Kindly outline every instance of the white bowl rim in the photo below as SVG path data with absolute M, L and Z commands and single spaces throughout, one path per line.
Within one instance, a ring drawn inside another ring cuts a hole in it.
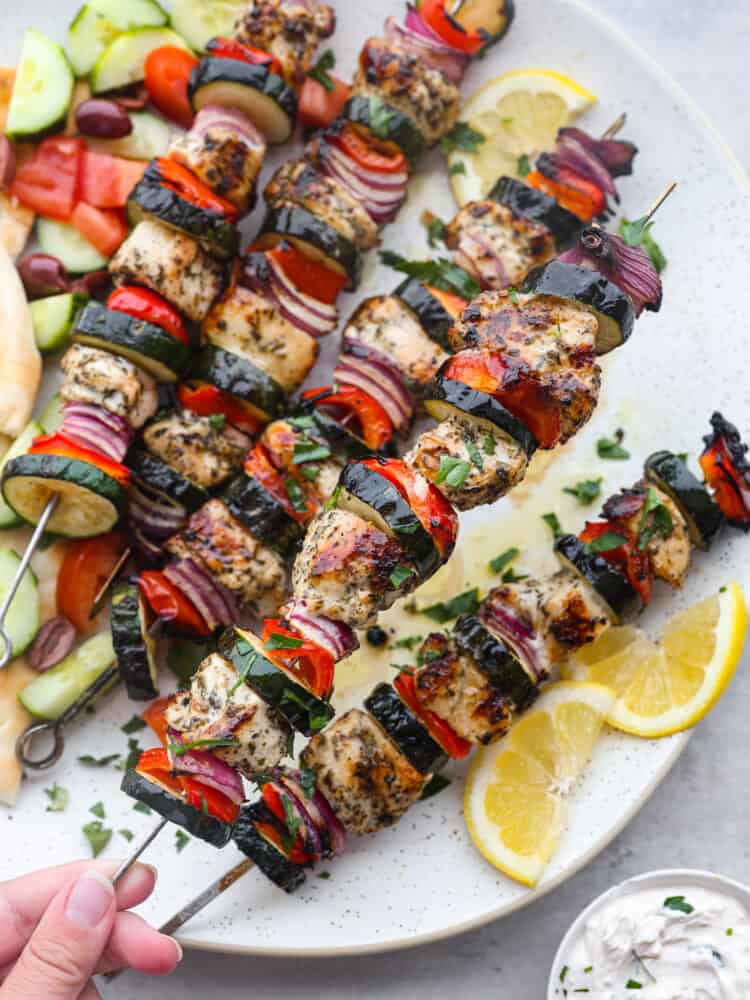
M 564 957 L 568 954 L 575 939 L 589 918 L 598 910 L 609 903 L 614 898 L 661 885 L 668 887 L 690 888 L 690 886 L 719 890 L 726 895 L 738 900 L 750 908 L 750 886 L 724 875 L 700 869 L 658 869 L 635 876 L 613 886 L 590 902 L 574 921 L 561 941 L 552 964 L 547 990 L 547 1000 L 556 1000 L 560 995 L 555 993 L 559 986 L 559 977 Z

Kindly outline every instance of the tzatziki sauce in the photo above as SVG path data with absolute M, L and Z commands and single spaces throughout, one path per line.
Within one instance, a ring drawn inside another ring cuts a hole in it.
M 554 996 L 592 1000 L 750 1000 L 750 916 L 744 905 L 730 894 L 722 891 L 718 882 L 716 890 L 700 887 L 655 887 L 633 888 L 614 895 L 592 912 L 562 959 Z

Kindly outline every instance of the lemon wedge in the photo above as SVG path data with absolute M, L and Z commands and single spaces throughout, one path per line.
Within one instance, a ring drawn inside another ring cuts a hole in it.
M 532 887 L 536 884 L 556 849 L 567 820 L 567 798 L 586 767 L 616 695 L 609 687 L 587 682 L 561 682 L 547 688 L 533 708 L 522 717 L 503 740 L 479 751 L 472 762 L 465 791 L 464 812 L 469 833 L 475 845 L 488 861 L 515 880 Z
M 501 175 L 520 177 L 525 157 L 531 160 L 541 152 L 552 148 L 558 131 L 595 103 L 596 97 L 576 81 L 552 70 L 532 68 L 507 72 L 487 82 L 468 99 L 460 118 L 485 137 L 473 153 L 457 150 L 449 155 L 449 175 L 454 195 L 459 206 L 486 196 Z
M 562 668 L 566 678 L 610 685 L 617 693 L 617 699 L 606 720 L 610 725 L 630 734 L 647 738 L 665 737 L 692 727 L 712 709 L 728 686 L 734 674 L 744 646 L 748 622 L 745 598 L 739 585 L 733 582 L 714 595 L 677 614 L 665 626 L 659 644 L 652 643 L 643 632 L 633 627 L 612 628 L 590 647 L 585 647 Z

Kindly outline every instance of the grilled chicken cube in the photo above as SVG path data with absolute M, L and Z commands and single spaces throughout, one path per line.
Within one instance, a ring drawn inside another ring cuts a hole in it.
M 603 509 L 604 515 L 618 526 L 642 538 L 645 531 L 649 532 L 645 547 L 654 576 L 679 589 L 683 584 L 689 569 L 692 549 L 686 521 L 671 497 L 654 485 L 641 480 L 633 488 L 621 491 L 606 502 Z M 645 513 L 646 499 L 652 500 L 653 511 Z M 667 513 L 660 517 L 660 507 L 665 509 Z
M 228 479 L 240 465 L 251 442 L 247 436 L 227 424 L 219 429 L 209 417 L 202 417 L 188 410 L 174 412 L 146 428 L 143 435 L 145 445 L 149 452 L 169 465 L 186 478 L 207 489 L 212 489 Z
M 168 157 L 183 165 L 220 196 L 229 200 L 244 214 L 251 206 L 256 179 L 263 163 L 266 151 L 266 143 L 263 136 L 247 118 L 243 120 L 241 133 L 231 118 L 240 115 L 237 111 L 219 112 L 214 109 L 207 109 L 199 113 L 198 118 L 204 117 L 206 124 L 205 130 L 193 128 L 188 132 L 174 135 L 168 150 Z
M 329 5 L 318 3 L 310 3 L 305 0 L 255 0 L 248 4 L 239 17 L 234 29 L 234 38 L 241 43 L 266 51 L 279 59 L 285 81 L 301 85 L 313 64 L 316 50 L 321 40 L 330 37 L 335 28 L 335 14 Z
M 474 276 L 485 289 L 502 290 L 521 283 L 531 269 L 553 258 L 556 253 L 555 241 L 550 231 L 543 225 L 535 223 L 513 213 L 510 208 L 490 200 L 471 202 L 463 207 L 444 229 L 444 242 L 454 253 L 455 263 Z
M 235 283 L 224 294 L 212 307 L 202 325 L 203 336 L 211 343 L 246 359 L 269 375 L 288 392 L 292 392 L 300 386 L 315 363 L 318 353 L 317 341 L 285 319 L 271 299 Z
M 353 81 L 352 95 L 377 98 L 411 118 L 427 144 L 432 145 L 451 130 L 458 118 L 460 107 L 460 91 L 442 72 L 427 65 L 405 47 L 378 37 L 370 37 L 361 51 L 358 68 Z
M 373 624 L 378 613 L 386 609 L 418 582 L 416 571 L 399 589 L 394 587 L 391 576 L 398 566 L 412 569 L 410 561 L 401 545 L 360 517 L 344 510 L 332 509 L 319 515 L 312 521 L 300 552 L 295 560 L 292 576 L 295 599 L 305 601 L 310 612 L 341 620 L 355 629 Z
M 352 197 L 337 180 L 320 172 L 305 159 L 288 161 L 278 168 L 264 190 L 264 196 L 269 205 L 292 203 L 305 209 L 324 221 L 362 250 L 370 250 L 378 241 L 378 228 L 362 205 Z
M 502 354 L 538 380 L 550 396 L 559 403 L 561 420 L 561 444 L 572 436 L 589 420 L 597 403 L 602 372 L 596 362 L 595 341 L 598 324 L 596 318 L 582 306 L 568 300 L 546 295 L 531 295 L 491 291 L 483 293 L 471 302 L 449 332 L 449 339 L 455 350 L 479 348 Z
M 93 347 L 76 343 L 69 347 L 61 360 L 64 381 L 60 393 L 63 403 L 81 403 L 97 405 L 125 419 L 134 428 L 139 428 L 158 411 L 158 395 L 156 383 L 152 376 L 128 359 Z
M 197 241 L 154 220 L 147 219 L 138 223 L 110 261 L 109 268 L 114 284 L 141 284 L 157 292 L 193 321 L 201 322 L 222 290 L 224 282 L 224 265 L 205 253 Z
M 302 765 L 314 772 L 317 787 L 323 794 L 346 829 L 355 834 L 372 833 L 395 823 L 418 799 L 431 777 L 416 770 L 370 715 L 356 707 L 335 720 L 322 732 L 314 736 L 301 754 Z
M 307 449 L 320 442 L 311 438 L 304 427 L 295 426 L 292 420 L 282 419 L 268 424 L 261 435 L 260 441 L 264 446 L 273 465 L 283 476 L 294 478 L 303 494 L 308 508 L 314 511 L 325 505 L 335 491 L 343 466 L 332 456 L 325 458 L 317 458 L 311 462 L 300 461 Z
M 211 752 L 250 779 L 260 771 L 276 767 L 289 752 L 292 736 L 288 723 L 277 713 L 248 685 L 242 682 L 237 671 L 231 663 L 219 654 L 213 653 L 203 660 L 191 680 L 190 688 L 173 696 L 164 714 L 168 725 L 179 732 L 186 743 L 208 740 L 234 740 L 236 745 L 211 748 Z
M 508 435 L 486 423 L 468 417 L 452 416 L 420 434 L 412 449 L 404 457 L 404 461 L 437 486 L 453 506 L 465 510 L 495 502 L 523 479 L 529 461 L 522 447 Z M 452 486 L 444 478 L 440 483 L 436 482 L 440 472 L 441 461 L 446 456 L 465 463 L 466 475 L 460 486 Z
M 262 613 L 271 613 L 277 609 L 286 594 L 286 577 L 284 564 L 280 556 L 261 541 L 246 527 L 235 519 L 221 499 L 212 499 L 192 514 L 185 528 L 178 534 L 167 540 L 164 548 L 179 559 L 192 559 L 213 575 L 217 581 L 229 590 L 240 604 L 257 608 Z
M 344 331 L 344 338 L 355 340 L 378 351 L 389 359 L 396 367 L 409 387 L 416 390 L 429 383 L 448 356 L 438 344 L 429 337 L 410 309 L 398 297 L 391 295 L 382 295 L 365 299 L 350 318 Z
M 434 712 L 451 726 L 460 737 L 475 743 L 489 744 L 506 733 L 512 722 L 513 704 L 495 688 L 470 654 L 458 650 L 451 638 L 443 633 L 434 633 L 426 637 L 421 649 L 426 662 L 415 674 L 415 687 L 418 700 L 425 709 Z

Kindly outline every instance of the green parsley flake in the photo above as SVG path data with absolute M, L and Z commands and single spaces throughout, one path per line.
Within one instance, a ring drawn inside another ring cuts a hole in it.
M 385 140 L 389 138 L 389 132 L 391 123 L 395 115 L 394 111 L 386 105 L 384 101 L 378 96 L 371 96 L 369 102 L 369 126 L 372 131 L 377 137 Z
M 507 290 L 507 294 L 510 299 L 515 305 L 519 305 L 519 299 L 518 294 L 515 288 L 511 286 Z
M 625 434 L 620 430 L 615 433 L 614 439 L 603 437 L 597 441 L 597 453 L 600 458 L 612 460 L 624 460 L 630 458 L 630 454 L 621 444 Z
M 627 537 L 614 531 L 607 531 L 599 537 L 585 543 L 584 549 L 587 554 L 597 554 L 612 551 L 618 548 L 627 542 Z
M 139 801 L 134 804 L 133 809 L 145 815 L 152 815 L 152 809 L 145 803 Z
M 440 257 L 436 259 L 424 261 L 410 261 L 389 249 L 378 253 L 382 263 L 398 271 L 434 287 L 467 300 L 475 298 L 481 291 L 480 285 L 474 278 L 448 258 Z
M 106 816 L 105 809 L 102 802 L 100 801 L 90 807 L 89 812 L 100 819 L 104 819 Z
M 321 461 L 331 457 L 331 450 L 318 442 L 302 438 L 294 443 L 293 464 L 302 464 L 309 461 Z
M 181 853 L 190 841 L 190 837 L 181 829 L 177 829 L 175 832 L 175 848 L 178 853 Z
M 626 984 L 626 989 L 643 989 L 642 984 L 638 981 L 630 978 Z
M 226 416 L 222 413 L 216 413 L 209 416 L 209 422 L 212 428 L 217 431 L 220 431 L 224 429 L 226 424 Z
M 421 613 L 441 624 L 457 618 L 464 613 L 475 614 L 479 607 L 479 590 L 477 586 L 457 596 L 450 601 L 437 603 L 425 609 Z
M 147 724 L 140 715 L 133 715 L 130 720 L 121 727 L 122 732 L 129 735 L 146 728 Z
M 517 558 L 521 551 L 516 547 L 510 547 L 489 562 L 489 567 L 492 573 L 498 574 Z
M 663 908 L 687 914 L 693 913 L 695 909 L 686 899 L 684 895 L 668 897 L 664 901 Z
M 459 121 L 454 126 L 440 141 L 441 151 L 447 156 L 455 150 L 471 153 L 476 153 L 480 145 L 486 141 L 486 136 L 481 132 L 471 127 L 467 122 Z
M 288 649 L 297 649 L 304 645 L 304 640 L 298 637 L 290 636 L 275 632 L 270 635 L 264 647 L 269 650 Z
M 620 222 L 620 233 L 628 246 L 643 246 L 650 258 L 658 274 L 663 272 L 667 265 L 667 259 L 661 248 L 651 235 L 652 222 L 647 217 L 643 217 L 630 223 L 625 217 Z
M 44 792 L 48 799 L 49 803 L 46 808 L 46 812 L 64 812 L 69 803 L 70 796 L 68 790 L 56 783 L 49 788 L 45 788 Z
M 112 836 L 112 830 L 105 828 L 100 820 L 94 820 L 82 826 L 82 830 L 89 843 L 93 857 L 98 857 L 107 846 Z
M 307 513 L 308 509 L 303 495 L 297 482 L 291 477 L 285 478 L 285 489 L 290 502 L 295 512 L 300 513 Z
M 572 487 L 567 487 L 563 488 L 563 492 L 571 495 L 577 498 L 580 503 L 585 504 L 590 504 L 601 494 L 601 488 L 602 476 L 595 480 L 581 480 Z
M 464 162 L 459 161 L 450 165 L 448 172 L 449 176 L 461 175 L 466 174 L 466 167 Z
M 119 835 L 123 837 L 127 842 L 131 842 L 133 840 L 134 836 L 133 832 L 126 828 L 122 828 L 117 831 Z
M 484 441 L 484 450 L 485 454 L 490 455 L 494 455 L 496 448 L 496 443 L 495 439 L 492 434 L 488 434 Z
M 470 472 L 470 466 L 467 461 L 446 455 L 442 455 L 440 461 L 438 473 L 435 479 L 435 485 L 439 485 L 444 482 L 449 486 L 456 489 L 460 489 L 464 484 Z
M 402 565 L 398 565 L 392 572 L 389 579 L 394 589 L 399 590 L 406 581 L 410 579 L 412 575 L 412 571 L 410 567 Z
M 517 158 L 517 173 L 522 177 L 526 177 L 531 172 L 532 168 L 530 159 L 527 154 L 523 154 Z
M 542 519 L 548 526 L 552 532 L 555 539 L 562 537 L 563 531 L 558 517 L 555 513 L 552 512 L 541 515 Z
M 466 437 L 464 441 L 467 451 L 475 467 L 481 471 L 484 469 L 484 464 L 482 456 L 479 450 L 470 437 Z
M 91 755 L 84 755 L 77 758 L 79 763 L 85 766 L 97 767 L 102 768 L 110 764 L 119 759 L 121 755 L 116 753 L 99 758 L 96 758 Z

